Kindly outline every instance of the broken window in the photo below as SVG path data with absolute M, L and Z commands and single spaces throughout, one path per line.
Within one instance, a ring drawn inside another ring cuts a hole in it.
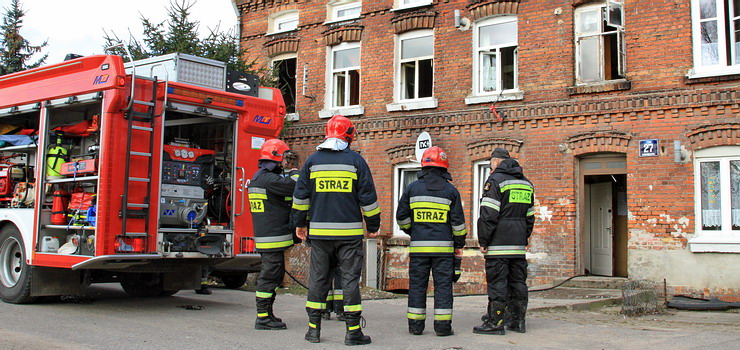
M 618 24 L 624 22 L 621 11 L 621 7 L 614 7 L 603 4 L 578 7 L 575 12 L 576 69 L 576 80 L 578 84 L 586 84 L 624 78 L 624 63 L 625 59 L 624 38 L 624 27 Z
M 275 59 L 273 62 L 273 70 L 274 74 L 277 78 L 277 86 L 281 91 L 286 107 L 286 113 L 295 113 L 296 91 L 296 69 L 297 59 L 293 53 L 292 57 L 285 57 L 281 59 Z

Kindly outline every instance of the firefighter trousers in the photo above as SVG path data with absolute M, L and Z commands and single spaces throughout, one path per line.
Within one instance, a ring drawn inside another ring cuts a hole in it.
M 444 256 L 419 256 L 411 255 L 409 266 L 409 282 L 408 305 L 407 316 L 409 320 L 426 320 L 426 295 L 428 287 L 429 277 L 431 271 L 434 282 L 434 321 L 452 321 L 453 297 L 454 259 L 454 255 Z
M 486 275 L 488 296 L 490 301 L 505 303 L 510 300 L 528 300 L 528 288 L 526 283 L 527 275 L 527 263 L 526 258 L 486 258 Z
M 358 313 L 362 311 L 359 283 L 364 261 L 363 240 L 319 240 L 313 239 L 311 246 L 311 261 L 308 298 L 306 305 L 307 311 L 311 316 L 312 310 L 323 310 L 327 308 L 326 303 L 327 296 L 334 278 L 334 265 L 340 271 L 344 305 L 344 312 Z
M 261 252 L 261 267 L 259 276 L 257 282 L 256 290 L 259 296 L 270 298 L 274 297 L 275 289 L 282 284 L 285 273 L 285 266 L 284 251 L 277 251 L 273 252 Z M 272 296 L 268 296 L 269 293 Z

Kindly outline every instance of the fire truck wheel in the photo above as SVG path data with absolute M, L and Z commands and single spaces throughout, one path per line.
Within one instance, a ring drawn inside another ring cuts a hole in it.
M 4 226 L 0 232 L 0 297 L 5 302 L 17 304 L 32 303 L 37 299 L 30 296 L 32 272 L 32 269 L 26 263 L 23 240 L 19 231 L 14 225 L 10 224 Z
M 138 276 L 134 277 L 132 276 L 121 281 L 121 285 L 125 293 L 133 297 L 150 297 L 165 296 L 162 283 L 160 279 L 156 279 L 146 278 L 142 276 Z
M 224 284 L 226 288 L 233 289 L 238 289 L 240 288 L 246 283 L 248 275 L 247 274 L 243 274 L 241 275 L 237 275 L 223 276 L 219 277 Z

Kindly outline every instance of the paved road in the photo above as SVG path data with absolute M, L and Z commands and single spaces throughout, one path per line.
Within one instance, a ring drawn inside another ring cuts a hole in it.
M 289 329 L 285 331 L 257 331 L 253 330 L 254 314 L 254 293 L 216 288 L 213 295 L 201 296 L 189 291 L 182 291 L 172 297 L 145 299 L 127 297 L 117 285 L 99 285 L 87 290 L 92 299 L 75 299 L 27 305 L 0 304 L 0 349 L 296 349 L 343 349 L 344 325 L 334 320 L 324 321 L 321 344 L 309 344 L 303 340 L 307 321 L 304 309 L 305 300 L 302 296 L 280 295 L 275 312 L 287 322 Z M 619 323 L 620 317 L 605 321 L 594 313 L 567 311 L 535 311 L 528 317 L 528 334 L 509 333 L 504 336 L 486 336 L 472 334 L 471 329 L 477 323 L 484 297 L 457 297 L 455 303 L 454 337 L 437 338 L 429 328 L 421 337 L 407 334 L 405 315 L 405 299 L 363 301 L 367 326 L 364 331 L 373 338 L 373 344 L 360 348 L 373 349 L 604 349 L 740 349 L 740 314 L 722 314 L 725 319 L 723 327 L 713 327 L 710 319 L 697 329 L 689 323 L 668 327 L 665 322 L 654 321 Z M 203 310 L 189 310 L 181 306 L 202 306 Z

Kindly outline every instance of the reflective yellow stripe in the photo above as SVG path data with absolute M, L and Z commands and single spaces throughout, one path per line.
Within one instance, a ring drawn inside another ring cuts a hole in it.
M 273 294 L 274 293 L 267 292 L 263 292 L 257 291 L 256 293 L 256 297 L 261 298 L 272 298 Z
M 413 202 L 415 203 L 410 203 L 410 207 L 411 209 L 420 208 L 429 208 L 446 210 L 450 211 L 450 206 L 446 204 L 437 203 L 431 202 Z
M 409 247 L 410 254 L 411 253 L 454 253 L 454 247 L 450 246 L 451 247 L 428 247 L 420 246 L 418 247 Z
M 342 178 L 350 178 L 356 180 L 357 178 L 357 174 L 352 172 L 335 170 L 336 171 L 330 171 L 315 171 L 310 173 L 310 179 L 321 178 L 337 177 Z
M 264 317 L 268 317 L 269 315 L 269 313 L 259 313 L 258 312 L 257 317 L 263 318 Z
M 437 320 L 452 320 L 452 314 L 435 314 L 434 319 Z
M 336 298 L 332 295 L 327 295 L 326 301 L 328 302 L 330 301 L 334 301 L 335 299 Z
M 334 296 L 334 300 L 337 301 L 343 301 L 343 295 L 341 294 L 335 294 Z
M 290 240 L 277 242 L 261 243 L 255 243 L 256 248 L 259 249 L 270 249 L 288 247 L 292 245 L 294 240 Z
M 344 305 L 344 311 L 347 312 L 355 312 L 362 311 L 362 305 L 360 304 L 356 304 L 358 305 Z
M 407 313 L 407 317 L 408 319 L 419 320 L 424 320 L 426 319 L 426 315 L 425 314 Z
M 306 303 L 306 307 L 309 308 L 313 309 L 317 309 L 321 310 L 326 309 L 326 303 L 322 303 L 316 302 L 307 301 Z
M 535 212 L 533 211 L 528 211 L 526 214 L 526 216 L 534 216 Z
M 533 191 L 533 187 L 527 185 L 521 184 L 509 184 L 511 185 L 506 185 L 500 189 L 502 193 L 508 190 L 517 189 Z
M 453 235 L 456 236 L 463 236 L 467 234 L 467 229 L 462 229 L 464 230 L 457 231 L 453 231 Z
M 354 330 L 360 329 L 360 325 L 356 325 L 354 326 L 350 326 L 346 328 L 351 331 Z
M 294 202 L 293 201 L 292 208 L 293 209 L 301 211 L 308 211 L 310 208 L 310 204 L 298 204 Z
M 367 217 L 373 216 L 378 214 L 380 213 L 380 209 L 379 207 L 372 210 L 364 212 L 364 215 Z
M 324 236 L 344 236 L 342 237 L 351 236 L 360 236 L 364 235 L 364 229 L 317 229 L 309 228 L 309 235 Z
M 499 206 L 489 202 L 481 202 L 480 205 L 483 206 L 491 208 L 498 211 L 500 208 Z
M 406 224 L 408 225 L 400 225 L 399 227 L 402 229 L 409 229 L 411 226 L 411 224 Z
M 317 328 L 316 324 L 310 322 L 308 323 L 310 328 Z
M 487 255 L 526 255 L 526 251 L 524 250 L 499 250 L 491 251 L 493 250 L 489 250 L 484 254 Z
M 248 195 L 250 200 L 261 199 L 267 199 L 267 195 L 266 194 L 256 193 L 249 193 L 249 195 Z M 292 200 L 292 197 L 291 198 Z

